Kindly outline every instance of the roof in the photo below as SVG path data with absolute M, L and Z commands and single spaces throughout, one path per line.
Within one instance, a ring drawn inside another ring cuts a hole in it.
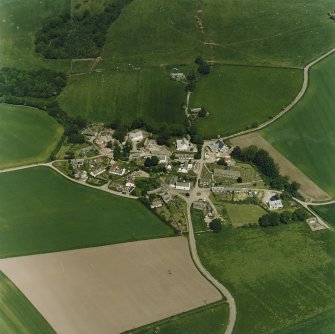
M 188 186 L 189 188 L 190 184 L 189 182 L 176 182 L 176 186 L 182 186 L 183 187 Z
M 130 139 L 138 137 L 143 137 L 143 132 L 140 130 L 136 130 L 138 131 L 134 131 L 129 133 L 129 137 Z

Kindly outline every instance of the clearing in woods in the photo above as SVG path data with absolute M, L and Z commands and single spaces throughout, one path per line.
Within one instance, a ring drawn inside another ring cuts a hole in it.
M 0 260 L 0 268 L 29 299 L 51 325 L 59 333 L 84 334 L 98 333 L 103 334 L 115 334 L 178 314 L 220 300 L 222 296 L 198 271 L 193 263 L 189 252 L 187 239 L 183 237 L 176 237 L 135 242 L 108 246 Z

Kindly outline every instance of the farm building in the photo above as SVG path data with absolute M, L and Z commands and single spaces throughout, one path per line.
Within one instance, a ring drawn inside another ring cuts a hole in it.
M 82 131 L 82 135 L 96 137 L 98 134 L 98 132 L 90 130 L 91 129 L 86 129 Z
M 130 176 L 128 178 L 127 176 L 126 183 L 126 187 L 130 187 L 131 188 L 135 187 L 135 181 L 134 177 Z
M 181 73 L 171 73 L 170 76 L 171 74 L 171 79 L 174 80 L 179 81 L 185 79 L 185 74 L 180 72 Z
M 130 132 L 128 136 L 129 140 L 133 141 L 131 142 L 142 141 L 144 138 L 144 136 L 142 131 L 140 130 L 135 130 L 137 131 Z
M 273 199 L 271 198 L 268 203 L 269 209 L 272 210 L 282 209 L 284 207 L 281 200 L 276 198 Z
M 213 193 L 242 193 L 249 194 L 251 195 L 255 193 L 253 191 L 248 188 L 241 188 L 231 187 L 217 186 L 213 186 L 211 189 Z
M 77 179 L 79 179 L 85 182 L 88 178 L 87 173 L 86 171 L 82 171 L 80 170 L 76 172 L 74 176 Z
M 223 177 L 225 178 L 238 179 L 236 178 L 240 177 L 240 171 L 233 170 L 227 169 L 220 169 L 216 168 L 218 169 L 214 169 L 214 176 Z
M 188 139 L 184 138 L 180 139 L 177 139 L 176 142 L 176 150 L 179 151 L 188 151 L 197 152 L 197 149 L 195 145 L 191 143 L 190 142 Z
M 191 184 L 188 182 L 176 182 L 175 186 L 177 190 L 184 190 L 189 191 L 191 188 Z

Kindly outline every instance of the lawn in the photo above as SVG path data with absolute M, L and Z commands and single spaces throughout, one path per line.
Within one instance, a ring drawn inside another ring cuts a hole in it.
M 297 106 L 282 118 L 261 132 L 262 136 L 296 166 L 326 192 L 333 196 L 335 195 L 335 179 L 332 175 L 335 168 L 335 139 L 334 135 L 335 121 L 335 96 L 333 93 L 333 88 L 335 84 L 335 78 L 333 74 L 335 70 L 335 55 L 332 55 L 313 67 L 310 74 L 310 81 L 308 89 L 303 99 L 299 102 Z
M 246 204 L 241 204 L 225 203 L 224 205 L 226 209 L 231 222 L 234 227 L 238 227 L 249 224 L 258 224 L 258 220 L 262 215 L 266 214 L 266 211 L 259 206 L 258 205 Z
M 309 62 L 335 45 L 335 24 L 328 17 L 327 13 L 333 9 L 333 2 L 329 0 L 306 1 L 302 0 L 292 1 L 286 0 L 279 2 L 275 0 L 251 0 L 239 1 L 201 0 L 197 1 L 189 0 L 180 1 L 176 0 L 163 1 L 147 0 L 138 0 L 132 2 L 124 11 L 120 18 L 110 27 L 103 57 L 114 62 L 124 63 L 157 65 L 170 63 L 174 64 L 189 63 L 199 54 L 219 62 L 239 64 L 262 64 L 278 66 L 301 66 Z M 200 30 L 195 19 L 198 10 L 202 11 L 200 15 L 204 28 L 204 34 Z
M 318 333 L 332 333 L 335 329 L 335 236 L 334 232 L 327 230 L 312 233 L 306 224 L 293 223 L 288 225 L 265 229 L 260 228 L 236 229 L 226 225 L 220 234 L 208 233 L 198 234 L 196 238 L 198 251 L 202 262 L 208 270 L 228 288 L 236 300 L 237 306 L 237 320 L 234 333 L 238 334 L 301 333 L 313 334 Z
M 334 227 L 335 227 L 335 204 L 330 204 L 332 205 L 316 206 L 311 206 L 311 209 L 314 211 L 322 218 L 328 223 Z
M 0 333 L 14 333 L 37 334 L 42 334 L 55 333 L 55 332 L 41 315 L 29 301 L 16 287 L 1 271 L 0 274 Z
M 56 15 L 66 9 L 70 9 L 70 1 L 66 0 L 31 0 L 27 1 L 13 0 L 2 0 L 0 3 L 0 22 L 1 26 L 0 33 L 0 67 L 15 67 L 27 69 L 47 67 L 57 70 L 67 70 L 70 66 L 70 60 L 51 60 L 47 61 L 35 54 L 34 47 L 34 36 L 36 31 L 41 27 L 43 22 L 47 17 Z
M 301 88 L 302 82 L 302 71 L 291 69 L 263 68 L 239 66 L 214 66 L 212 71 L 209 75 L 201 77 L 198 83 L 195 91 L 191 96 L 191 107 L 198 107 L 203 106 L 209 111 L 210 115 L 204 118 L 199 118 L 197 124 L 202 135 L 208 138 L 213 138 L 219 135 L 226 135 L 238 132 L 245 129 L 250 126 L 263 123 L 273 116 L 280 112 L 282 108 L 290 103 L 298 93 Z
M 45 166 L 8 173 L 0 174 L 0 232 L 0 258 L 22 255 L 57 251 L 103 245 L 143 239 L 155 238 L 174 235 L 173 230 L 157 218 L 154 214 L 138 201 L 123 198 L 75 184 Z
M 59 141 L 63 132 L 63 128 L 52 118 L 43 111 L 37 109 L 18 106 L 13 106 L 0 104 L 0 168 L 6 168 L 21 165 L 30 164 L 47 160 Z
M 205 231 L 207 228 L 207 226 L 204 220 L 204 215 L 203 211 L 192 208 L 191 209 L 191 216 L 194 229 L 195 232 Z
M 218 334 L 224 334 L 225 328 L 228 318 L 229 311 L 228 306 L 226 303 L 221 302 L 216 304 L 185 313 L 139 329 L 126 332 L 128 334 L 157 334 L 155 333 L 164 334 L 201 334 L 205 333 Z
M 186 101 L 185 85 L 170 80 L 169 73 L 163 69 L 147 69 L 135 70 L 130 68 L 126 70 L 110 70 L 99 73 L 93 73 L 82 76 L 72 77 L 68 85 L 60 95 L 59 100 L 61 107 L 71 115 L 76 116 L 80 115 L 92 121 L 102 121 L 106 122 L 111 121 L 117 118 L 130 125 L 135 118 L 141 117 L 151 125 L 159 127 L 164 123 L 175 124 L 183 124 L 186 118 L 182 105 Z

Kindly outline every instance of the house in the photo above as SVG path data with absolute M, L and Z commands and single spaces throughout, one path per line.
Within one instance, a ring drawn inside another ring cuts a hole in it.
M 83 166 L 84 164 L 84 159 L 71 159 L 70 162 L 73 168 L 79 168 Z
M 208 146 L 210 150 L 214 153 L 217 153 L 225 151 L 228 147 L 222 140 L 218 140 L 208 145 Z
M 184 73 L 180 73 L 182 72 L 178 73 L 171 73 L 170 76 L 171 74 L 171 79 L 173 80 L 180 81 L 186 78 Z
M 133 142 L 139 142 L 143 140 L 144 138 L 143 132 L 140 130 L 135 130 L 137 131 L 130 132 L 128 136 L 129 140 L 131 140 Z
M 98 168 L 94 170 L 93 169 L 90 173 L 91 176 L 96 177 L 101 174 L 105 172 L 106 169 L 102 167 L 101 167 L 99 168 Z
M 187 138 L 183 138 L 181 139 L 177 139 L 176 142 L 176 149 L 179 151 L 188 151 L 189 149 L 190 144 L 189 140 L 185 139 Z
M 189 111 L 192 113 L 199 113 L 201 111 L 201 107 L 197 108 L 193 108 Z
M 191 188 L 191 183 L 189 182 L 176 182 L 175 186 L 177 190 L 182 190 L 189 191 Z
M 181 164 L 178 170 L 178 172 L 184 173 L 188 173 L 189 170 L 192 170 L 193 166 L 193 164 L 189 162 L 185 162 Z
M 151 208 L 155 208 L 162 207 L 163 205 L 162 201 L 160 200 L 156 200 L 152 202 L 151 207 Z
M 139 152 L 131 152 L 129 155 L 129 159 L 138 160 L 142 158 L 143 156 L 143 154 Z
M 167 192 L 168 193 L 165 193 L 161 196 L 162 200 L 166 203 L 168 203 L 172 198 L 171 194 Z
M 159 164 L 166 164 L 168 162 L 168 158 L 167 155 L 162 154 L 158 154 L 156 155 L 159 160 Z
M 77 171 L 74 176 L 77 179 L 79 179 L 85 182 L 88 178 L 87 173 L 86 171 Z
M 86 129 L 82 131 L 82 135 L 96 137 L 98 134 L 98 132 L 90 130 L 91 129 Z
M 126 171 L 125 168 L 121 168 L 117 165 L 115 164 L 111 166 L 109 170 L 109 173 L 117 175 L 122 176 L 124 175 Z
M 271 210 L 275 210 L 282 209 L 284 207 L 281 200 L 276 198 L 271 198 L 268 203 L 269 209 Z
M 135 187 L 135 180 L 132 176 L 128 176 L 130 177 L 127 177 L 126 182 L 126 187 L 133 188 Z
M 241 176 L 240 171 L 239 171 L 227 169 L 221 169 L 218 168 L 214 169 L 214 176 L 217 176 L 225 178 L 236 179 Z

